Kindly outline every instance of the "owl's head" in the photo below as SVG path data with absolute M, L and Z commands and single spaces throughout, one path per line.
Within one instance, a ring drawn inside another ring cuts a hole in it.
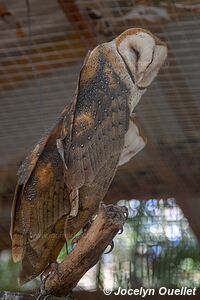
M 136 86 L 140 88 L 144 88 L 148 87 L 156 76 L 160 68 L 163 64 L 167 56 L 167 48 L 166 44 L 159 39 L 148 31 L 138 28 L 133 28 L 127 30 L 120 35 L 114 40 L 116 48 L 119 54 L 122 58 L 126 66 L 128 71 L 134 82 Z

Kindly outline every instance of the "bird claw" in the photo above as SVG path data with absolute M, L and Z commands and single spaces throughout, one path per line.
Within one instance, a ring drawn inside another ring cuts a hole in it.
M 83 227 L 83 233 L 79 234 L 81 235 L 76 236 L 72 239 L 72 243 L 75 244 L 77 244 L 81 238 L 85 235 L 87 231 L 90 227 L 93 221 L 91 220 L 89 220 L 87 224 Z
M 128 218 L 128 210 L 126 206 L 122 206 L 121 209 L 122 207 L 122 213 L 124 214 L 125 218 L 126 221 Z
M 65 300 L 64 299 L 68 300 L 72 300 L 74 299 L 73 295 L 69 294 L 68 296 L 60 298 L 61 297 L 52 296 L 54 295 L 48 294 L 44 295 L 40 294 L 36 299 L 37 300 L 48 300 L 46 299 L 52 300 L 61 299 Z
M 47 294 L 46 295 L 44 294 L 39 294 L 37 298 L 35 299 L 38 300 L 45 300 L 49 298 L 50 300 L 51 296 L 52 295 Z
M 47 295 L 48 297 L 47 292 L 45 289 L 45 282 L 46 278 L 43 274 L 45 271 L 40 275 L 41 283 L 41 284 L 39 288 L 38 293 L 36 300 L 42 300 L 47 299 L 46 297 Z
M 90 228 L 92 223 L 94 222 L 90 219 L 87 224 L 83 227 L 83 232 L 85 232 Z
M 118 235 L 121 235 L 122 234 L 124 230 L 123 231 L 123 227 L 118 231 Z
M 41 290 L 41 286 L 40 285 L 40 290 L 38 295 L 37 296 L 36 300 L 43 300 L 48 299 L 46 298 L 50 295 L 47 295 L 45 290 Z
M 56 263 L 52 263 L 47 266 L 47 267 L 40 276 L 41 283 L 36 300 L 45 300 L 49 298 L 50 300 L 51 295 L 46 293 L 48 292 L 45 289 L 45 282 L 48 277 L 49 277 L 52 272 L 57 270 L 58 264 Z
M 106 252 L 103 253 L 105 254 L 109 254 L 114 248 L 114 241 L 112 240 L 110 244 L 109 243 L 107 247 L 110 246 L 110 249 Z

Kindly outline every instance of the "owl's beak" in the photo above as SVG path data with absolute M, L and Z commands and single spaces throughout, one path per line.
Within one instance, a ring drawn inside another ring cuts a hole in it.
M 137 74 L 135 79 L 135 83 L 138 85 L 142 80 L 144 76 L 144 72 Z

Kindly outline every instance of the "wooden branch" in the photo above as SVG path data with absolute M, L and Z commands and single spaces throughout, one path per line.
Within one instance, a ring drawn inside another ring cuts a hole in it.
M 34 300 L 35 298 L 35 296 L 34 295 L 28 294 L 17 292 L 2 291 L 1 293 L 0 291 L 0 299 L 9 300 Z
M 51 271 L 46 278 L 44 285 L 45 291 L 49 294 L 57 296 L 65 296 L 76 286 L 78 282 L 87 271 L 97 263 L 100 257 L 106 248 L 111 242 L 116 234 L 122 227 L 127 217 L 127 210 L 125 207 L 121 207 L 112 205 L 107 205 L 102 204 L 100 207 L 98 216 L 91 225 L 89 229 L 82 235 L 76 246 L 73 250 L 64 260 L 64 261 L 57 265 L 52 268 Z
M 35 300 L 37 299 L 37 295 L 24 293 L 20 292 L 1 291 L 0 291 L 0 299 L 5 300 Z M 72 300 L 72 298 L 64 297 L 59 298 L 54 296 L 48 296 L 47 300 Z M 43 298 L 41 296 L 40 300 L 45 299 L 45 295 Z

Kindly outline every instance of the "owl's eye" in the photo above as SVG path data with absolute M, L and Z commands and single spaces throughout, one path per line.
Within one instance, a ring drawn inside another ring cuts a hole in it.
M 139 51 L 132 47 L 131 46 L 132 52 L 133 50 L 136 56 L 137 60 L 140 58 L 140 54 Z
M 140 52 L 136 49 L 133 47 L 130 48 L 130 49 L 132 53 L 132 55 L 134 58 L 132 61 L 132 63 L 136 64 L 135 65 L 136 74 L 138 71 L 138 62 L 140 58 Z M 135 78 L 136 76 L 135 74 L 134 79 L 134 81 L 138 80 Z M 133 74 L 132 75 L 133 77 Z

